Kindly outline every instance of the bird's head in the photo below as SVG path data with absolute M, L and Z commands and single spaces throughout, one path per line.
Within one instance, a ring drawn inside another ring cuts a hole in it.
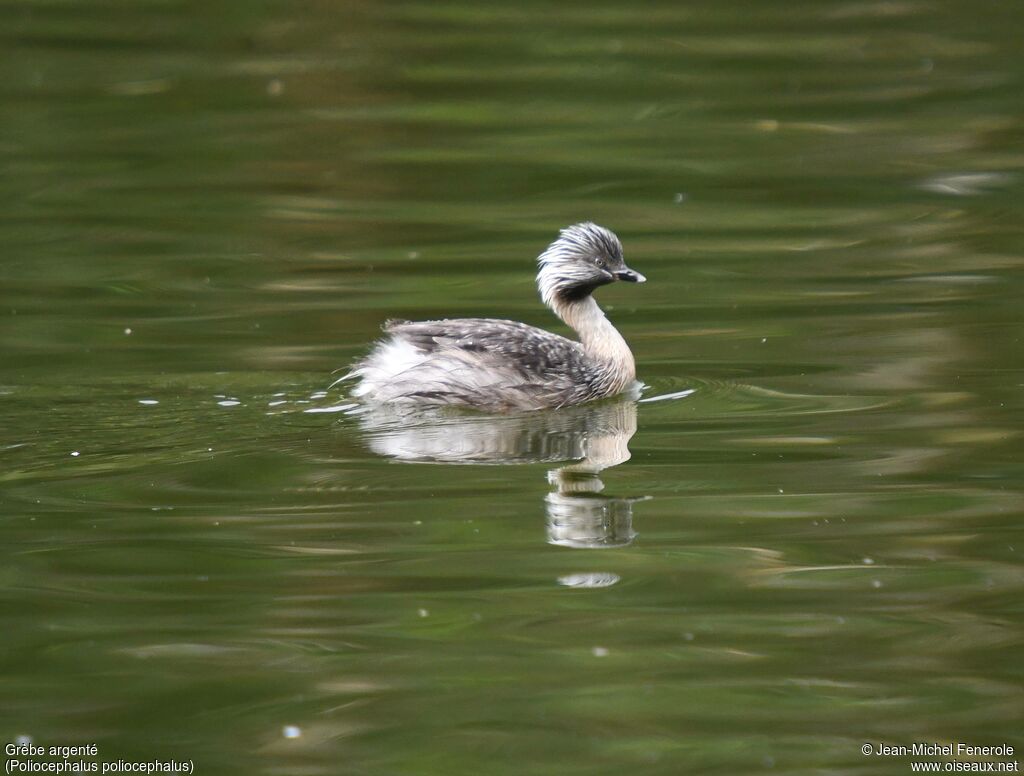
M 609 230 L 590 222 L 584 222 L 561 229 L 560 235 L 538 258 L 539 267 L 537 282 L 544 303 L 551 307 L 583 300 L 599 287 L 619 280 L 636 283 L 646 282 L 644 276 L 628 268 L 624 262 L 622 245 L 616 235 Z

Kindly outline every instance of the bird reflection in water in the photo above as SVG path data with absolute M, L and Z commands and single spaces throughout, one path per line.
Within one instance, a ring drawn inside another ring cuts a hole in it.
M 393 407 L 374 407 L 357 415 L 370 449 L 380 455 L 407 461 L 465 464 L 504 464 L 577 461 L 548 471 L 548 482 L 555 487 L 545 498 L 549 543 L 572 548 L 613 548 L 628 545 L 636 535 L 632 527 L 632 504 L 648 497 L 613 497 L 604 495 L 600 472 L 630 459 L 628 444 L 636 430 L 637 403 L 631 398 L 548 411 L 504 416 L 455 414 L 441 410 L 400 410 Z M 576 586 L 588 586 L 578 580 Z

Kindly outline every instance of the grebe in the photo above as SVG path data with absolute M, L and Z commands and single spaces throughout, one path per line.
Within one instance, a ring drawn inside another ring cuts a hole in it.
M 587 221 L 562 229 L 559 236 L 538 258 L 537 284 L 543 302 L 579 335 L 579 342 L 519 322 L 490 319 L 460 319 L 417 322 L 389 321 L 382 328 L 388 335 L 341 380 L 360 378 L 351 395 L 376 403 L 462 406 L 494 412 L 551 408 L 577 404 L 622 393 L 635 384 L 635 361 L 626 341 L 604 315 L 591 294 L 596 288 L 620 280 L 641 284 L 646 278 L 625 266 L 621 243 L 612 231 Z

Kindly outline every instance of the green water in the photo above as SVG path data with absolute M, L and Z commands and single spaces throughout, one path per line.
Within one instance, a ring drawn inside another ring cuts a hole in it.
M 383 3 L 11 1 L 0 11 L 0 462 L 0 734 L 42 745 L 97 744 L 95 763 L 191 758 L 197 774 L 901 774 L 918 758 L 863 756 L 863 743 L 1012 743 L 1022 757 L 1023 327 L 1024 17 L 1014 2 Z M 615 229 L 646 285 L 604 288 L 598 296 L 634 349 L 646 399 L 520 417 L 407 417 L 327 411 L 349 402 L 331 372 L 363 354 L 387 317 L 502 316 L 564 331 L 536 299 L 532 261 L 560 227 L 587 218 Z

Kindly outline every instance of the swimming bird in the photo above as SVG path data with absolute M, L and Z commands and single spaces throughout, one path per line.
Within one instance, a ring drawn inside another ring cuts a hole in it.
M 589 221 L 566 227 L 538 258 L 537 285 L 543 302 L 579 336 L 579 342 L 517 321 L 473 318 L 424 321 L 388 321 L 382 328 L 387 335 L 339 381 L 357 377 L 359 382 L 350 393 L 370 403 L 459 406 L 494 412 L 543 409 L 573 405 L 622 393 L 636 385 L 634 358 L 626 342 L 602 311 L 593 297 L 594 290 L 617 280 L 641 284 L 646 278 L 625 265 L 622 246 L 614 233 Z

